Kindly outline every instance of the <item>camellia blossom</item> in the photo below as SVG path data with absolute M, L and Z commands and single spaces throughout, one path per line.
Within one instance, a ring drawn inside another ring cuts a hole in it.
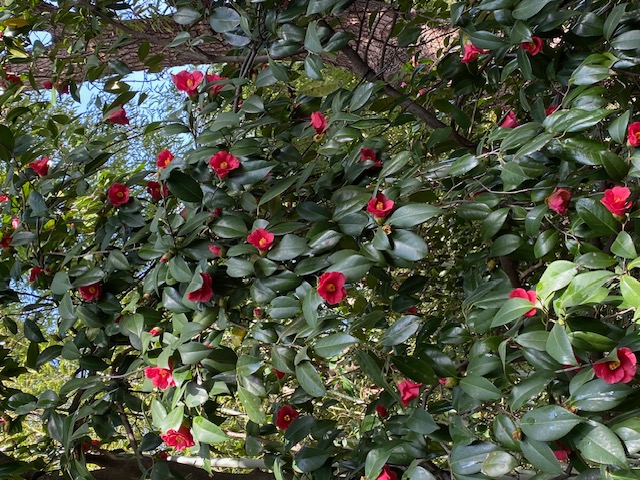
M 43 81 L 42 85 L 44 89 L 51 90 L 53 87 L 53 82 L 49 79 L 47 79 Z
M 280 380 L 285 377 L 286 373 L 278 370 L 276 369 L 273 370 L 273 371 L 278 380 Z
M 152 336 L 158 336 L 162 331 L 163 330 L 159 327 L 152 327 L 154 328 L 150 329 L 149 334 Z
M 385 464 L 380 475 L 375 479 L 378 480 L 397 480 L 397 473 L 392 470 L 391 470 L 389 466 Z
M 521 43 L 521 48 L 526 51 L 532 56 L 537 55 L 542 49 L 544 44 L 543 40 L 539 37 L 533 36 L 531 42 L 525 42 Z
M 478 59 L 479 54 L 484 54 L 488 53 L 488 50 L 481 49 L 470 43 L 466 43 L 464 47 L 464 52 L 460 62 L 468 64 L 473 62 Z
M 627 136 L 627 142 L 629 146 L 634 147 L 640 147 L 640 122 L 635 122 L 628 125 Z
M 28 165 L 35 173 L 41 177 L 47 176 L 49 167 L 50 159 L 49 157 L 44 157 L 40 159 L 29 163 Z
M 375 410 L 379 416 L 381 418 L 385 418 L 388 416 L 388 412 L 384 405 L 377 405 L 375 408 Z
M 227 80 L 227 77 L 223 77 L 218 75 L 214 73 L 215 74 L 207 74 L 206 77 L 206 82 L 209 83 L 217 82 Z M 225 85 L 223 84 L 215 84 L 217 85 L 213 85 L 209 88 L 209 92 L 210 92 L 215 95 L 219 94 L 219 92 L 223 89 Z
M 550 115 L 556 111 L 559 107 L 559 105 L 551 104 L 545 109 L 545 113 L 547 116 Z
M 107 118 L 107 121 L 114 124 L 129 125 L 129 120 L 126 114 L 126 112 L 123 106 L 119 106 L 116 110 L 111 113 Z
M 393 209 L 394 205 L 394 201 L 387 199 L 383 193 L 377 193 L 377 195 L 368 202 L 366 211 L 370 213 L 376 218 L 385 218 Z
M 298 418 L 299 414 L 294 408 L 288 405 L 284 405 L 277 411 L 276 415 L 275 424 L 277 428 L 282 430 L 286 430 L 295 419 Z
M 192 96 L 197 92 L 198 85 L 201 83 L 204 77 L 203 73 L 199 71 L 189 72 L 185 70 L 181 70 L 178 74 L 172 74 L 171 78 L 175 86 L 179 91 L 183 91 L 187 93 L 187 95 Z
M 13 240 L 12 236 L 10 234 L 6 233 L 7 234 L 4 234 L 0 240 L 0 246 L 5 249 L 10 247 L 11 244 Z
M 593 364 L 594 374 L 599 378 L 610 384 L 619 383 L 627 383 L 631 381 L 636 374 L 637 366 L 637 360 L 635 354 L 627 347 L 618 348 L 616 352 L 618 360 L 609 361 Z
M 514 110 L 509 110 L 499 126 L 505 128 L 515 128 L 519 126 L 521 124 L 517 121 L 515 112 L 512 111 Z
M 564 188 L 556 188 L 552 194 L 548 197 L 545 200 L 550 209 L 559 214 L 563 215 L 567 213 L 569 202 L 571 198 L 571 194 L 570 191 Z
M 102 288 L 99 283 L 95 283 L 90 285 L 78 287 L 78 290 L 82 298 L 87 301 L 92 301 L 100 298 L 102 294 Z
M 156 163 L 159 168 L 163 169 L 167 167 L 171 161 L 175 158 L 171 151 L 165 149 L 165 150 L 160 151 L 157 156 L 157 161 Z
M 317 289 L 319 296 L 326 300 L 329 305 L 334 305 L 339 303 L 346 297 L 347 293 L 344 287 L 346 280 L 345 275 L 340 272 L 324 272 L 319 279 Z
M 0 203 L 8 202 L 9 200 L 9 196 L 5 195 L 0 195 Z
M 268 251 L 271 247 L 273 243 L 274 239 L 274 235 L 267 230 L 263 228 L 258 228 L 250 233 L 247 237 L 247 241 L 252 245 L 262 252 Z
M 530 290 L 528 291 L 522 288 L 516 288 L 509 293 L 509 298 L 522 298 L 530 301 L 535 307 L 524 314 L 525 317 L 530 317 L 535 315 L 537 311 L 535 306 L 537 298 L 536 290 Z
M 567 447 L 561 444 L 559 443 L 561 442 L 555 442 L 563 446 L 562 447 L 561 449 L 554 449 L 553 452 L 554 455 L 558 461 L 568 461 L 569 459 L 569 455 L 572 451 Z
M 234 170 L 240 167 L 240 163 L 237 157 L 233 156 L 229 152 L 225 151 L 219 151 L 210 158 L 209 164 L 213 169 L 218 176 L 222 179 L 226 177 L 230 171 Z
M 398 384 L 398 389 L 400 393 L 401 397 L 401 401 L 404 406 L 406 406 L 413 400 L 419 396 L 420 390 L 423 384 L 421 383 L 415 383 L 409 380 L 404 380 Z
M 42 267 L 38 266 L 34 266 L 30 271 L 29 281 L 30 283 L 34 283 L 42 272 L 43 271 Z
M 157 201 L 164 197 L 167 197 L 169 192 L 166 184 L 162 186 L 159 182 L 153 181 L 147 181 L 146 191 L 151 195 L 153 201 Z
M 172 370 L 160 367 L 146 367 L 144 370 L 144 375 L 152 381 L 153 386 L 160 388 L 162 390 L 166 390 L 167 388 L 175 386 L 175 381 L 172 375 Z
M 208 247 L 210 252 L 216 257 L 220 257 L 221 255 L 221 247 L 217 245 L 213 244 L 210 244 Z
M 181 425 L 178 430 L 171 429 L 160 435 L 161 438 L 167 446 L 174 447 L 178 451 L 182 451 L 195 445 L 195 443 L 189 427 Z
M 360 148 L 360 161 L 363 162 L 370 161 L 374 163 L 370 168 L 377 168 L 382 167 L 383 163 L 377 156 L 376 152 L 372 149 Z
M 203 282 L 201 287 L 187 294 L 188 300 L 194 302 L 200 301 L 201 302 L 208 302 L 213 297 L 212 284 L 212 280 L 210 274 L 206 273 L 200 273 Z
M 115 183 L 108 189 L 107 196 L 111 204 L 115 206 L 120 206 L 127 203 L 130 197 L 129 194 L 130 191 L 128 186 L 119 183 Z
M 604 196 L 600 201 L 612 214 L 620 217 L 623 216 L 632 205 L 632 202 L 628 201 L 631 191 L 626 187 L 617 186 L 610 189 L 605 190 Z
M 320 112 L 312 112 L 311 115 L 310 125 L 315 129 L 318 135 L 322 134 L 327 130 L 328 123 L 324 115 Z

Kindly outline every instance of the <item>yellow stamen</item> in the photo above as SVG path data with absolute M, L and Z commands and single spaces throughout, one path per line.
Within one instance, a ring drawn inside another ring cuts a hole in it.
M 611 371 L 615 370 L 620 367 L 620 362 L 616 361 L 611 361 L 613 362 L 608 362 L 608 366 Z
M 336 288 L 334 284 L 329 284 L 326 286 L 326 290 L 331 293 L 336 291 Z

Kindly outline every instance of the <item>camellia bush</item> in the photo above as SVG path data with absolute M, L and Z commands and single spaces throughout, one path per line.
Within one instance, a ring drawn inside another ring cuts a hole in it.
M 0 351 L 0 407 L 3 425 L 0 476 L 9 479 L 136 479 L 201 478 L 417 480 L 511 478 L 639 479 L 640 433 L 637 365 L 640 288 L 638 269 L 640 146 L 640 8 L 634 1 L 489 0 L 446 2 L 315 0 L 221 2 L 105 0 L 48 3 L 10 0 L 1 9 L 0 167 L 2 347 Z M 164 79 L 173 83 L 181 107 L 173 112 L 158 104 L 164 120 L 141 123 L 133 113 L 147 104 L 127 74 L 192 63 Z M 80 83 L 104 78 L 104 93 L 96 102 L 104 117 L 97 123 L 55 109 L 55 98 L 68 95 L 80 101 Z M 217 458 L 230 455 L 262 459 L 264 469 L 248 474 L 212 471 Z M 167 143 L 140 165 L 125 161 L 139 138 L 158 134 Z M 332 64 L 350 71 L 354 87 L 321 91 Z M 59 378 L 31 382 L 29 378 L 59 369 Z M 50 31 L 50 43 L 34 33 Z

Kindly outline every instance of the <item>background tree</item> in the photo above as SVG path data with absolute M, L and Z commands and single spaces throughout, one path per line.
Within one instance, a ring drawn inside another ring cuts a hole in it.
M 235 447 L 263 460 L 271 473 L 251 473 L 251 478 L 483 479 L 534 473 L 540 478 L 634 478 L 639 431 L 636 391 L 637 308 L 640 304 L 636 244 L 637 153 L 640 125 L 632 115 L 638 92 L 640 38 L 637 5 L 529 0 L 415 4 L 325 1 L 212 3 L 178 2 L 167 7 L 140 2 L 8 3 L 2 11 L 5 92 L 1 95 L 0 157 L 4 162 L 2 298 L 8 312 L 20 307 L 21 317 L 4 319 L 6 330 L 27 340 L 26 351 L 3 349 L 0 394 L 5 430 L 14 443 L 1 459 L 0 473 L 18 478 L 206 478 L 213 458 Z M 123 78 L 141 62 L 152 70 L 181 60 L 221 64 L 180 71 L 170 76 L 181 105 L 161 121 L 143 122 L 130 105 L 148 101 Z M 24 103 L 26 91 L 41 84 L 44 63 L 52 65 L 51 87 L 78 98 L 77 79 L 105 79 L 101 122 L 83 123 L 41 101 Z M 147 162 L 112 168 L 117 152 L 156 132 L 185 149 L 158 149 Z M 22 391 L 20 377 L 64 360 L 77 368 L 59 387 Z M 329 60 L 348 66 L 356 79 L 348 88 L 308 91 L 308 79 L 320 81 Z M 424 33 L 435 28 L 444 38 L 427 56 Z M 47 29 L 55 33 L 50 50 L 27 34 Z M 41 437 L 20 434 L 35 424 L 42 424 Z M 215 478 L 236 478 L 237 474 L 215 473 Z

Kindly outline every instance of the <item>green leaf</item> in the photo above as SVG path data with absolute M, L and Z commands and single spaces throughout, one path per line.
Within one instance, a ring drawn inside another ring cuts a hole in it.
M 625 303 L 637 309 L 640 309 L 640 282 L 632 276 L 628 275 L 622 275 L 620 278 L 620 290 Z
M 605 39 L 610 40 L 618 26 L 624 15 L 627 4 L 616 5 L 607 16 L 604 23 L 603 30 L 603 34 Z
M 238 390 L 237 392 L 238 398 L 243 406 L 250 420 L 256 424 L 261 425 L 266 423 L 266 417 L 261 408 L 261 400 L 256 396 L 241 386 L 238 386 Z
M 608 129 L 612 139 L 616 142 L 620 144 L 624 144 L 626 139 L 627 127 L 631 113 L 631 110 L 628 110 L 610 122 Z
M 483 464 L 488 455 L 492 452 L 498 450 L 497 446 L 488 442 L 481 442 L 468 445 L 458 443 L 453 446 L 451 453 L 450 467 L 456 478 L 462 475 L 472 475 L 480 472 Z
M 442 209 L 428 204 L 409 204 L 401 207 L 394 211 L 386 223 L 397 228 L 410 228 L 420 224 L 438 215 L 442 212 Z
M 201 202 L 203 198 L 203 194 L 199 183 L 190 176 L 177 170 L 172 170 L 167 182 L 170 192 L 178 198 L 187 202 L 192 202 L 197 203 Z
M 352 95 L 350 101 L 349 107 L 350 111 L 354 112 L 358 110 L 367 104 L 376 88 L 376 84 L 370 82 L 366 82 L 361 84 L 354 90 Z
M 191 8 L 184 7 L 177 10 L 173 16 L 173 20 L 180 25 L 190 25 L 196 22 L 200 19 L 200 15 L 198 11 Z
M 520 298 L 510 298 L 504 302 L 504 303 L 491 322 L 491 328 L 493 328 L 508 324 L 530 311 L 535 306 L 528 299 Z
M 522 418 L 520 423 L 522 431 L 529 438 L 539 441 L 545 442 L 560 439 L 566 435 L 577 425 L 586 420 L 570 412 L 564 408 L 556 405 L 548 405 L 533 410 L 525 414 Z
M 240 14 L 231 8 L 225 7 L 217 7 L 212 12 L 209 19 L 211 28 L 216 32 L 220 33 L 229 32 L 236 29 L 240 26 Z
M 627 259 L 634 259 L 638 256 L 633 240 L 629 234 L 625 231 L 621 231 L 616 238 L 614 242 L 611 246 L 611 252 L 620 257 Z
M 492 33 L 487 31 L 478 31 L 470 33 L 470 37 L 471 43 L 476 46 L 483 49 L 494 50 L 498 49 L 507 45 L 507 42 L 503 38 L 499 37 Z
M 412 315 L 404 315 L 397 320 L 385 331 L 380 339 L 381 345 L 387 347 L 397 345 L 403 343 L 415 334 L 421 326 L 421 321 L 419 317 Z
M 345 275 L 347 282 L 354 282 L 360 280 L 369 270 L 371 268 L 372 262 L 363 256 L 356 254 L 348 254 L 349 251 L 341 251 L 331 256 L 330 260 L 336 260 L 326 272 L 340 272 Z M 344 255 L 339 255 L 337 254 L 344 252 Z
M 525 379 L 521 380 L 518 384 L 513 387 L 509 400 L 509 405 L 512 411 L 518 410 L 533 399 L 533 398 L 538 396 L 552 379 L 551 375 L 547 372 L 537 372 Z
M 627 466 L 627 462 L 624 449 L 619 439 L 610 429 L 601 424 L 592 421 L 587 424 L 581 426 L 576 431 L 574 437 L 575 444 L 578 450 L 586 460 L 596 463 L 608 465 L 615 465 L 623 468 Z
M 489 453 L 482 464 L 481 473 L 492 478 L 496 478 L 505 475 L 514 469 L 519 463 L 513 456 L 506 452 L 502 451 L 494 451 Z
M 308 252 L 309 248 L 306 239 L 292 234 L 288 234 L 283 237 L 281 241 L 277 243 L 275 247 L 270 250 L 267 256 L 270 259 L 276 261 L 288 261 L 293 259 Z
M 505 207 L 491 212 L 483 221 L 481 225 L 480 232 L 483 240 L 487 240 L 493 237 L 502 227 L 510 211 L 510 207 Z
M 624 401 L 633 391 L 630 387 L 622 383 L 612 384 L 608 384 L 602 379 L 597 378 L 580 386 L 572 395 L 569 400 L 569 404 L 575 406 L 580 410 L 591 412 L 598 412 L 612 410 Z
M 352 345 L 359 342 L 358 339 L 345 333 L 335 333 L 321 338 L 317 340 L 313 347 L 314 352 L 321 357 L 326 358 L 331 358 L 341 354 Z
M 552 475 L 559 475 L 563 473 L 561 466 L 550 447 L 546 443 L 534 440 L 535 439 L 526 439 L 519 444 L 525 457 L 534 467 L 542 472 Z
M 224 433 L 220 427 L 201 416 L 196 416 L 192 421 L 192 430 L 195 439 L 202 443 L 209 444 L 221 443 L 229 440 L 229 437 Z
M 502 393 L 493 383 L 484 377 L 476 376 L 466 376 L 461 380 L 459 385 L 464 392 L 471 397 L 481 401 L 490 400 L 497 400 L 502 398 Z
M 322 379 L 310 361 L 304 361 L 295 366 L 295 371 L 296 377 L 301 387 L 310 395 L 314 397 L 321 397 L 325 395 L 326 391 Z
M 383 164 L 383 167 L 379 175 L 379 178 L 385 178 L 403 169 L 411 160 L 411 152 L 407 151 L 401 151 Z
M 321 42 L 318 35 L 317 28 L 317 24 L 314 20 L 307 25 L 304 43 L 304 47 L 310 52 L 319 54 L 324 52 Z
M 407 420 L 407 426 L 413 431 L 423 435 L 429 435 L 440 428 L 431 415 L 425 410 L 417 408 L 411 412 L 411 414 Z
M 557 305 L 564 309 L 571 307 L 588 303 L 594 294 L 603 284 L 613 277 L 613 273 L 608 271 L 596 270 L 597 271 L 583 273 L 578 275 L 573 278 L 569 286 L 558 301 Z
M 470 154 L 466 154 L 459 158 L 458 158 L 450 165 L 448 173 L 453 176 L 459 176 L 464 174 L 470 171 L 474 168 L 479 165 L 479 161 L 477 157 Z
M 567 286 L 576 274 L 578 269 L 577 264 L 567 261 L 559 260 L 550 264 L 545 271 L 539 281 L 536 287 L 537 296 L 540 302 L 546 306 L 550 300 L 551 295 L 555 292 Z
M 405 230 L 394 230 L 390 236 L 393 247 L 392 253 L 399 258 L 410 261 L 417 261 L 422 259 L 428 255 L 428 246 L 421 237 L 412 232 Z
M 222 238 L 237 238 L 246 237 L 248 233 L 247 225 L 238 217 L 229 215 L 226 215 L 221 218 L 213 225 L 212 230 L 214 234 Z
M 542 10 L 551 0 L 521 0 L 516 7 L 513 12 L 513 17 L 518 20 L 527 20 L 534 16 Z
M 54 295 L 63 295 L 72 288 L 71 282 L 70 282 L 68 274 L 64 272 L 57 272 L 54 277 L 51 286 L 51 290 Z
M 397 369 L 407 377 L 419 383 L 429 384 L 435 381 L 436 377 L 435 373 L 429 364 L 420 358 L 405 356 L 395 356 L 392 360 L 393 364 L 397 367 Z
M 559 242 L 559 233 L 555 230 L 546 230 L 541 233 L 538 237 L 534 246 L 534 254 L 536 258 L 541 258 L 553 251 Z
M 546 350 L 549 355 L 561 364 L 577 366 L 578 363 L 573 352 L 573 348 L 564 327 L 557 323 L 553 326 L 546 343 Z
M 612 39 L 610 43 L 612 47 L 618 50 L 637 50 L 640 45 L 640 30 L 630 30 L 619 35 Z
M 311 472 L 318 469 L 324 465 L 324 464 L 331 456 L 326 450 L 305 446 L 294 456 L 294 467 L 301 472 L 305 473 L 307 472 Z

